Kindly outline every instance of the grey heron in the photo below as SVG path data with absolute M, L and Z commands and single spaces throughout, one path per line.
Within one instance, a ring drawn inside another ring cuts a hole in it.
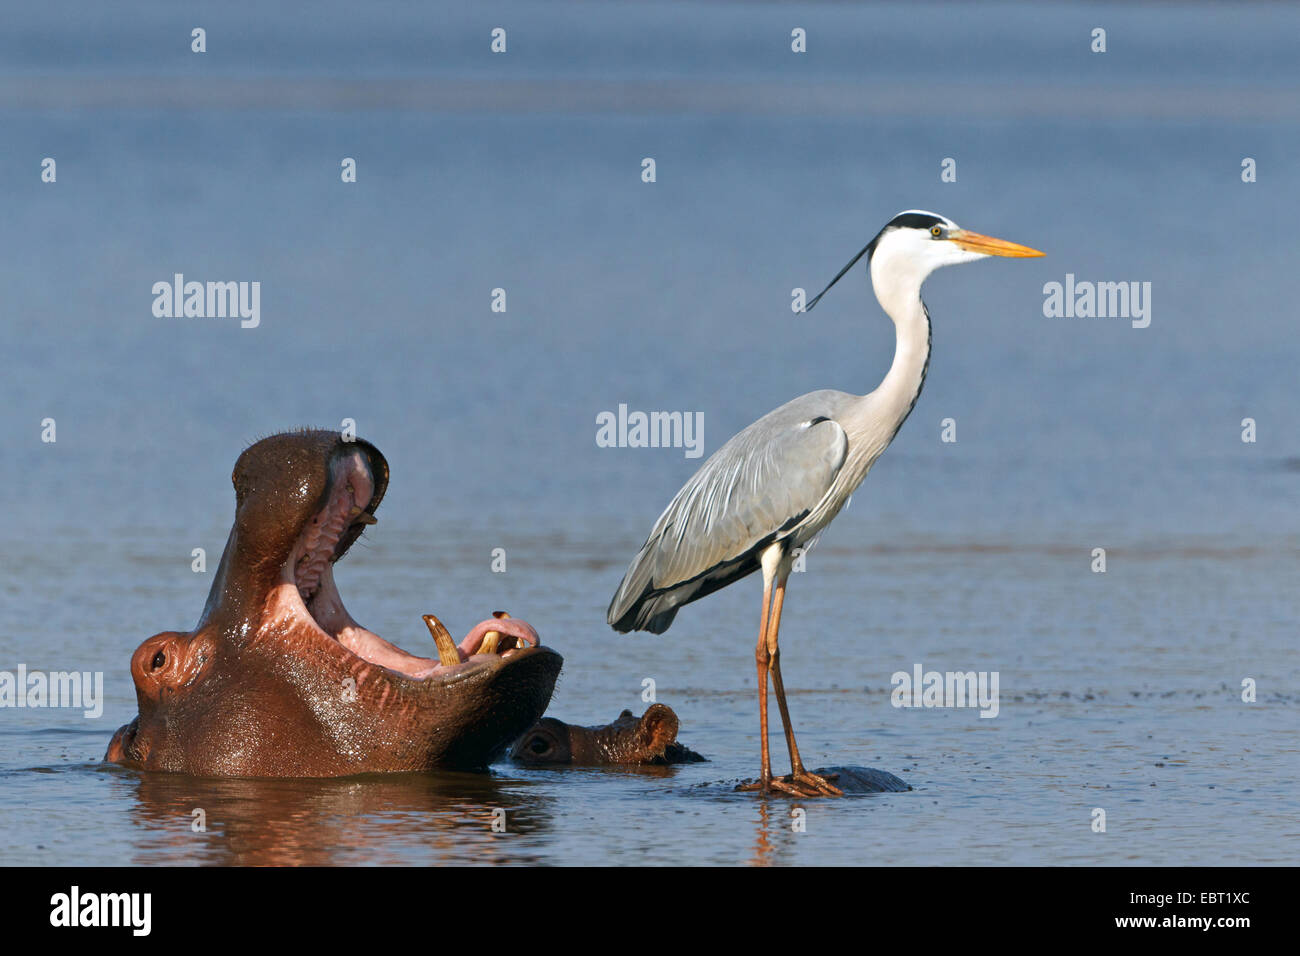
M 799 549 L 807 547 L 836 516 L 913 409 L 925 381 L 931 349 L 931 320 L 920 293 L 923 282 L 937 268 L 992 256 L 1032 257 L 1044 254 L 1028 247 L 965 230 L 944 216 L 913 209 L 894 216 L 806 307 L 809 311 L 865 254 L 875 296 L 896 327 L 896 350 L 887 374 L 876 390 L 861 396 L 834 390 L 813 391 L 775 409 L 731 438 L 701 466 L 663 511 L 628 570 L 610 604 L 606 619 L 616 631 L 665 632 L 680 608 L 760 569 L 763 577 L 762 609 L 756 655 L 761 737 L 761 776 L 753 787 L 765 793 L 774 788 L 797 795 L 840 795 L 838 788 L 804 768 L 795 741 L 780 671 L 778 637 L 787 580 Z M 785 778 L 773 778 L 769 753 L 767 704 L 769 677 L 778 702 L 792 770 Z

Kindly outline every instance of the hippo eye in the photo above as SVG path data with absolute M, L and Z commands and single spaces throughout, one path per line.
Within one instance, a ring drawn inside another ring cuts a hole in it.
M 156 652 L 151 661 L 151 669 L 156 670 L 164 666 L 166 662 L 166 654 L 161 650 Z
M 546 753 L 550 748 L 549 744 L 541 737 L 535 737 L 530 741 L 528 746 L 532 753 L 539 755 Z

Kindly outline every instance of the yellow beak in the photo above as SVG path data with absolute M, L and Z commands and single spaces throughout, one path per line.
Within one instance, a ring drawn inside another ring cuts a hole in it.
M 989 255 L 1007 257 L 1041 257 L 1046 253 L 1015 243 L 963 229 L 950 231 L 948 238 L 963 249 Z

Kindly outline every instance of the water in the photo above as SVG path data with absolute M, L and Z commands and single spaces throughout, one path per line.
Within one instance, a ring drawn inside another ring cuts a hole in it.
M 183 15 L 162 4 L 126 3 L 113 12 L 65 3 L 16 9 L 0 39 L 3 321 L 0 668 L 103 671 L 107 701 L 99 720 L 71 710 L 0 710 L 0 863 L 1294 863 L 1297 855 L 1297 481 L 1294 214 L 1300 190 L 1287 168 L 1300 145 L 1300 11 L 1271 4 L 809 6 L 524 4 L 422 13 L 418 6 L 217 7 Z M 145 775 L 97 763 L 112 731 L 136 712 L 127 659 L 144 636 L 195 621 L 211 580 L 189 570 L 193 547 L 218 556 L 233 513 L 228 470 L 247 441 L 299 423 L 335 427 L 346 416 L 389 457 L 393 479 L 377 526 L 338 568 L 340 588 L 356 618 L 407 648 L 428 648 L 420 614 L 433 611 L 461 632 L 498 606 L 530 620 L 566 658 L 551 715 L 585 724 L 644 709 L 643 680 L 682 718 L 681 739 L 711 762 L 663 770 L 530 771 L 500 763 L 489 775 L 423 775 L 326 782 L 201 780 Z M 753 659 L 759 582 L 747 580 L 684 610 L 667 636 L 616 636 L 603 623 L 605 604 L 654 517 L 697 464 L 679 450 L 597 448 L 594 416 L 619 406 L 704 412 L 706 453 L 765 410 L 816 386 L 868 391 L 889 366 L 893 334 L 858 271 L 806 318 L 790 314 L 790 289 L 817 290 L 897 210 L 934 208 L 970 227 L 1046 249 L 1048 257 L 945 270 L 926 285 L 936 344 L 927 386 L 913 416 L 791 585 L 781 646 L 800 745 L 810 765 L 864 764 L 902 775 L 913 792 L 804 803 L 807 832 L 792 832 L 789 801 L 733 794 L 725 783 L 757 771 Z M 262 324 L 154 318 L 150 288 L 172 276 L 262 281 Z M 919 662 L 928 670 L 997 670 L 1001 712 L 891 707 L 890 676 Z M 1152 321 L 1044 318 L 1042 285 L 1077 278 L 1152 282 Z M 488 29 L 507 26 L 509 53 L 487 54 Z M 208 28 L 208 54 L 187 52 L 194 23 Z M 793 25 L 809 30 L 809 54 L 788 53 Z M 1106 25 L 1110 53 L 1088 53 L 1088 33 Z M 57 158 L 58 184 L 38 181 L 41 157 Z M 358 159 L 358 183 L 339 183 L 341 157 Z M 490 833 L 491 808 L 505 808 L 510 833 Z M 939 162 L 957 158 L 958 182 L 939 183 Z M 1240 182 L 1242 157 L 1258 160 L 1259 182 Z M 656 157 L 658 182 L 640 183 L 644 156 Z M 959 441 L 940 443 L 940 420 L 952 417 Z M 1241 703 L 1242 678 L 1258 682 L 1258 702 Z M 45 417 L 57 420 L 57 444 L 39 441 Z M 507 289 L 508 312 L 489 311 L 495 287 Z M 496 547 L 508 553 L 507 574 L 489 570 Z M 1245 417 L 1257 421 L 1258 442 L 1239 440 Z M 1107 549 L 1106 574 L 1089 570 L 1096 547 Z M 1107 833 L 1089 829 L 1095 807 L 1107 810 Z

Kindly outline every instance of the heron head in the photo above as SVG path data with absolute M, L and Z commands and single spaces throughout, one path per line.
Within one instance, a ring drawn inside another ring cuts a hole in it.
M 883 291 L 882 286 L 918 287 L 929 274 L 940 267 L 974 261 L 990 256 L 1013 257 L 1039 257 L 1045 254 L 1032 248 L 965 229 L 946 217 L 925 210 L 907 210 L 893 217 L 876 235 L 804 309 L 811 309 L 824 294 L 866 254 L 877 294 Z
M 1039 257 L 1042 252 L 1022 245 L 964 229 L 946 217 L 924 210 L 908 210 L 897 215 L 876 235 L 869 247 L 870 260 L 906 258 L 927 273 L 939 267 L 973 261 L 990 256 L 1015 257 Z

